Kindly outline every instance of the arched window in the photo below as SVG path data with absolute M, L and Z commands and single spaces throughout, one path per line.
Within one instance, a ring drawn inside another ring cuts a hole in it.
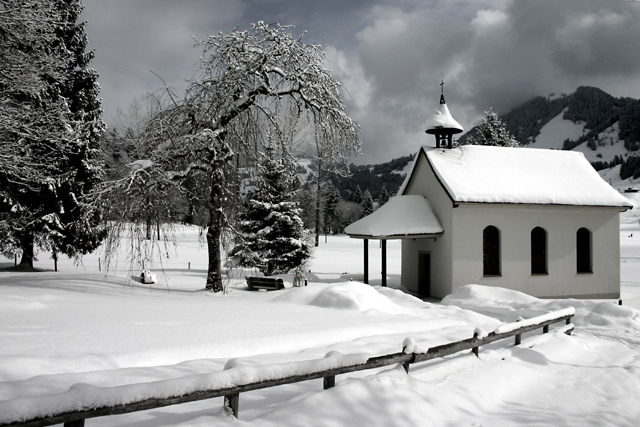
M 483 275 L 488 276 L 497 275 L 501 275 L 500 262 L 500 231 L 494 226 L 487 226 L 483 231 Z
M 541 227 L 535 227 L 531 232 L 531 274 L 547 274 L 547 231 Z
M 547 265 L 547 231 L 540 227 L 534 227 L 531 232 L 531 274 L 548 274 Z
M 578 229 L 576 236 L 577 269 L 577 273 L 592 273 L 592 253 L 591 232 L 585 227 Z

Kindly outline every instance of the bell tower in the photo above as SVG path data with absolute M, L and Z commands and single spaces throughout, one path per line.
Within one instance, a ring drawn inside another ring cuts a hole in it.
M 426 133 L 435 135 L 436 141 L 436 147 L 448 148 L 452 149 L 452 135 L 463 132 L 463 127 L 452 117 L 446 104 L 443 92 L 444 90 L 444 80 L 441 83 L 441 92 L 440 103 L 434 114 L 427 119 L 426 124 Z

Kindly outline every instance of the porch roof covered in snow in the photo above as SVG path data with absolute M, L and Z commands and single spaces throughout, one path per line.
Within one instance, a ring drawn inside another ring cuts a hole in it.
M 380 240 L 391 239 L 419 238 L 436 237 L 444 232 L 427 199 L 419 195 L 404 195 L 393 197 L 376 211 L 346 227 L 345 231 L 351 238 L 372 239 Z

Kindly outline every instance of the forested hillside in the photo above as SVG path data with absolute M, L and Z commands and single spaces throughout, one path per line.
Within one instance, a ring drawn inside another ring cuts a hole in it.
M 353 200 L 355 192 L 358 187 L 364 192 L 368 190 L 374 199 L 377 199 L 384 186 L 390 195 L 395 195 L 406 175 L 406 169 L 408 165 L 413 159 L 413 155 L 408 155 L 397 158 L 385 163 L 374 165 L 350 165 L 351 176 L 345 177 L 336 174 L 332 174 L 330 178 L 334 186 L 340 193 L 341 197 L 345 200 Z
M 581 151 L 597 170 L 603 169 L 623 164 L 622 170 L 627 176 L 640 175 L 638 157 L 640 146 L 640 100 L 624 97 L 616 98 L 597 88 L 585 86 L 580 86 L 573 94 L 551 94 L 547 97 L 538 96 L 500 116 L 509 131 L 523 146 Z M 458 143 L 464 144 L 470 135 L 477 135 L 477 127 L 475 127 L 459 138 Z
M 535 142 L 542 128 L 561 113 L 564 120 L 568 120 L 574 123 L 581 122 L 588 131 L 584 136 L 575 140 L 565 139 L 563 149 L 570 149 L 590 139 L 597 139 L 596 136 L 615 123 L 619 122 L 619 139 L 625 141 L 625 147 L 630 151 L 638 151 L 640 139 L 640 101 L 629 98 L 616 98 L 595 87 L 580 86 L 573 94 L 562 94 L 558 97 L 554 94 L 550 94 L 547 98 L 540 96 L 534 98 L 505 114 L 499 115 L 509 130 L 522 145 L 527 145 Z M 459 138 L 459 142 L 463 144 L 468 136 L 477 133 L 475 127 Z

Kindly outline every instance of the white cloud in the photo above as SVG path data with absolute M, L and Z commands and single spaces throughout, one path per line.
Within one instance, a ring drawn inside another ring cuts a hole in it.
M 503 26 L 508 23 L 508 18 L 505 12 L 498 10 L 479 10 L 476 17 L 471 21 L 471 25 L 475 27 L 477 31 L 481 31 L 479 32 L 490 30 L 494 28 Z

